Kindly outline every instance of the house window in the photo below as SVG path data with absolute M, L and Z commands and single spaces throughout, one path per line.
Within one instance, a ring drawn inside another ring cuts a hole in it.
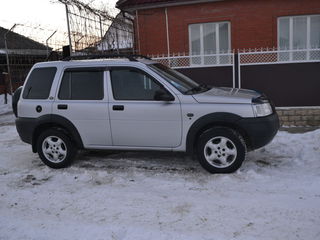
M 299 51 L 299 49 L 320 49 L 320 15 L 311 15 L 309 16 L 296 16 L 282 17 L 278 18 L 278 48 L 281 50 L 298 50 L 290 52 L 281 54 L 281 60 L 315 60 L 320 58 L 319 51 Z
M 190 54 L 196 57 L 191 58 L 192 64 L 197 65 L 208 65 L 221 64 L 224 62 L 228 63 L 228 58 L 225 56 L 206 56 L 210 55 L 229 52 L 230 50 L 230 22 L 216 22 L 214 23 L 209 23 L 193 24 L 189 25 L 189 38 Z

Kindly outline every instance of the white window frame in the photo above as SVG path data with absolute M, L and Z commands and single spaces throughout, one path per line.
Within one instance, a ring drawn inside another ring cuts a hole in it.
M 297 49 L 293 49 L 293 19 L 295 18 L 302 17 L 306 17 L 307 19 L 307 31 L 306 48 L 309 51 L 306 51 L 307 56 L 306 59 L 309 60 L 310 58 L 310 51 L 312 46 L 310 46 L 310 42 L 311 30 L 310 32 L 311 26 L 311 17 L 316 16 L 320 16 L 319 14 L 314 14 L 312 15 L 302 15 L 286 16 L 278 17 L 277 22 L 277 41 L 278 49 L 280 49 L 280 20 L 283 19 L 289 19 L 289 47 L 288 51 L 290 51 L 290 53 L 289 58 L 291 62 L 293 59 L 293 51 L 291 50 L 295 50 Z
M 199 24 L 200 26 L 200 48 L 201 62 L 199 65 L 204 65 L 204 46 L 203 25 L 206 24 L 213 23 L 215 24 L 216 40 L 216 53 L 212 54 L 213 55 L 217 55 L 221 54 L 220 47 L 219 28 L 219 24 L 222 23 L 227 23 L 228 27 L 228 48 L 227 52 L 229 53 L 231 50 L 231 22 L 229 21 L 222 21 L 218 22 L 213 22 L 197 23 L 189 24 L 188 26 L 189 46 L 189 52 L 191 57 L 192 55 L 192 50 L 191 31 L 190 29 L 192 24 L 193 25 Z M 220 58 L 218 56 L 217 60 L 217 64 L 221 63 L 220 62 Z M 197 65 L 198 64 L 191 64 L 193 65 Z

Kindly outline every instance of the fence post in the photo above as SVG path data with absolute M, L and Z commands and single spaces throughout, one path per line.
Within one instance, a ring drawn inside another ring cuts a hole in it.
M 69 42 L 70 56 L 72 55 L 72 48 L 71 33 L 70 29 L 69 16 L 69 12 L 67 3 L 65 4 L 66 12 L 67 24 L 68 34 Z
M 99 15 L 99 20 L 100 30 L 101 44 L 102 51 L 103 53 L 105 49 L 104 48 L 104 40 L 103 31 L 102 22 L 101 15 Z
M 10 91 L 11 96 L 13 92 L 11 77 L 10 74 L 10 68 L 9 57 L 7 43 L 7 34 L 13 30 L 17 25 L 18 24 L 14 24 L 4 35 L 5 46 L 6 54 L 7 67 L 7 71 L 9 75 L 9 79 Z
M 1 70 L 0 75 L 0 82 L 1 86 L 3 83 L 4 89 L 3 88 L 4 97 L 4 103 L 6 104 L 8 103 L 7 98 L 7 74 L 6 72 L 2 72 Z
M 3 73 L 4 75 L 4 90 L 5 100 L 5 104 L 9 103 L 8 102 L 7 98 L 8 90 L 8 82 L 10 86 L 10 80 L 11 76 L 7 73 Z
M 57 31 L 56 29 L 46 40 L 47 54 L 47 59 L 49 56 L 49 48 L 48 41 L 54 36 Z
M 240 62 L 241 58 L 241 54 L 239 50 L 238 51 L 238 87 L 240 90 L 241 86 L 241 60 Z
M 235 63 L 236 65 L 235 58 L 235 53 L 233 50 L 232 57 L 232 76 L 233 80 L 232 78 L 233 84 L 233 88 L 235 88 Z

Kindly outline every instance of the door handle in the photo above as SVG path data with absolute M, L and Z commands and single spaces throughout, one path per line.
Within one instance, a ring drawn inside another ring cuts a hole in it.
M 63 110 L 64 110 L 68 109 L 68 105 L 66 104 L 58 104 L 57 108 Z
M 113 105 L 113 108 L 111 108 L 115 111 L 123 111 L 124 109 L 124 105 Z

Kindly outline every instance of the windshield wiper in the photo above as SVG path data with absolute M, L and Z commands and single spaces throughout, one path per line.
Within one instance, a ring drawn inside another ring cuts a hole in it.
M 210 87 L 205 84 L 201 84 L 199 85 L 194 87 L 186 91 L 185 90 L 185 94 L 200 92 L 204 92 L 210 90 L 208 89 L 212 89 Z

